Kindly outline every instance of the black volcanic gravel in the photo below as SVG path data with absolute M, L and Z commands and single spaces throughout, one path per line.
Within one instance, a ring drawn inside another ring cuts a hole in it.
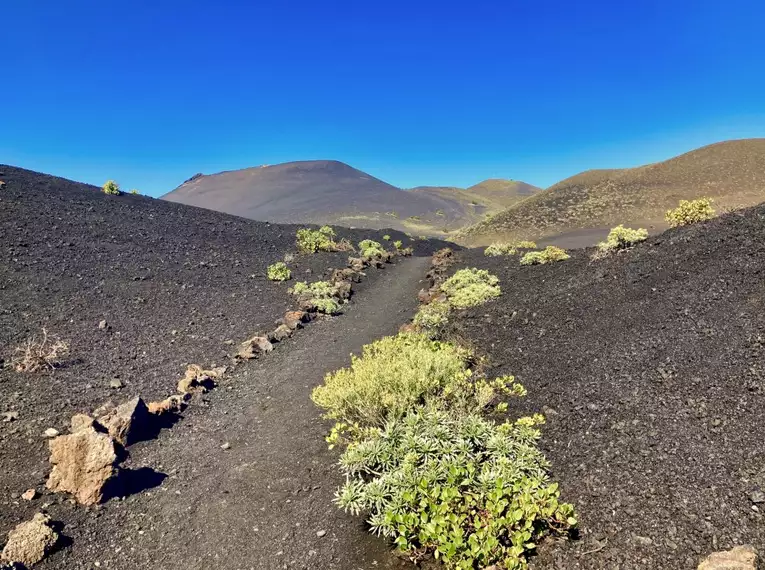
M 235 344 L 256 333 L 274 329 L 274 321 L 289 308 L 288 283 L 274 283 L 265 278 L 266 267 L 294 250 L 295 226 L 262 223 L 201 209 L 129 194 L 108 197 L 95 187 L 8 166 L 0 166 L 0 253 L 0 358 L 5 358 L 6 368 L 0 367 L 0 537 L 22 519 L 30 517 L 36 506 L 18 498 L 29 486 L 41 489 L 49 470 L 47 444 L 42 432 L 52 427 L 64 433 L 73 413 L 90 411 L 107 400 L 119 402 L 139 393 L 149 401 L 171 394 L 189 362 L 206 366 L 228 364 Z M 71 344 L 71 359 L 54 373 L 19 374 L 8 366 L 15 348 L 32 335 L 39 335 L 43 327 Z M 344 267 L 348 253 L 299 256 L 291 264 L 294 279 L 318 280 L 329 268 Z M 339 235 L 355 242 L 365 238 L 380 239 L 385 232 L 414 246 L 418 255 L 428 255 L 445 244 L 437 241 L 412 241 L 400 232 L 337 229 Z M 18 420 L 2 422 L 5 412 L 17 412 Z M 374 281 L 381 272 L 370 269 L 367 280 Z M 109 386 L 116 378 L 125 386 L 119 390 Z M 98 328 L 102 319 L 109 323 L 105 331 Z
M 486 258 L 478 249 L 462 253 L 462 265 L 489 269 L 500 278 L 503 294 L 497 301 L 465 312 L 455 320 L 453 334 L 463 337 L 488 354 L 494 374 L 514 374 L 530 393 L 511 413 L 542 412 L 548 417 L 541 444 L 553 466 L 553 477 L 561 483 L 564 499 L 575 504 L 580 515 L 581 539 L 542 547 L 533 567 L 569 569 L 691 569 L 710 552 L 748 543 L 765 555 L 765 505 L 760 491 L 765 491 L 765 214 L 765 205 L 694 226 L 668 231 L 630 250 L 600 261 L 590 261 L 593 249 L 572 251 L 572 259 L 549 266 L 521 267 L 517 257 Z

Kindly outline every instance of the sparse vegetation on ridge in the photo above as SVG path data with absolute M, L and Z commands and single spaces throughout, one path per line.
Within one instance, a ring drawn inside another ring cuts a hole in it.
M 359 242 L 358 247 L 361 257 L 367 260 L 376 259 L 384 257 L 387 253 L 380 243 L 370 239 L 366 239 Z
M 447 296 L 449 304 L 456 308 L 465 308 L 479 305 L 500 295 L 499 279 L 485 270 L 472 268 L 459 270 L 442 284 L 440 288 Z
M 712 207 L 712 200 L 709 198 L 701 198 L 694 200 L 680 200 L 678 207 L 674 209 L 667 211 L 665 218 L 671 227 L 675 227 L 687 225 L 708 220 L 714 217 L 715 211 Z
M 121 191 L 119 186 L 116 182 L 112 180 L 108 180 L 102 187 L 102 193 L 109 195 L 120 195 Z
M 598 252 L 601 256 L 612 252 L 629 248 L 636 244 L 646 240 L 648 236 L 647 230 L 642 228 L 638 229 L 631 229 L 620 225 L 610 230 L 606 240 L 598 244 Z
M 276 262 L 268 267 L 267 272 L 267 276 L 269 280 L 276 281 L 285 281 L 291 279 L 291 271 L 284 262 Z
M 386 241 L 390 241 L 391 237 L 390 235 L 386 234 L 385 236 L 384 234 L 382 239 Z
M 564 249 L 554 246 L 547 246 L 543 251 L 535 251 L 526 253 L 520 260 L 521 265 L 534 265 L 545 264 L 562 261 L 569 259 L 570 257 Z
M 139 190 L 135 189 L 132 189 L 128 192 L 132 195 L 140 195 L 140 194 Z

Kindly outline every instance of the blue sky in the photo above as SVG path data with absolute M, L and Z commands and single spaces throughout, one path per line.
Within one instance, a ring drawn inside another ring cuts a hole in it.
M 731 138 L 765 136 L 765 5 L 759 0 L 522 1 L 422 2 L 186 1 L 7 0 L 4 4 L 0 75 L 0 161 L 97 184 L 114 177 L 122 186 L 158 196 L 192 175 L 293 160 L 324 158 L 341 160 L 397 185 L 467 185 L 489 177 L 515 177 L 544 187 L 584 169 L 635 165 L 660 160 L 705 144 Z

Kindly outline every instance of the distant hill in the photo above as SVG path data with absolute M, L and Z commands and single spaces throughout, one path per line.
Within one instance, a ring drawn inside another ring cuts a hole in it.
M 481 220 L 488 214 L 499 211 L 507 200 L 513 200 L 521 184 L 525 193 L 534 187 L 520 183 L 510 183 L 506 190 L 497 190 L 490 199 L 477 192 L 455 188 L 421 187 L 407 191 L 394 186 L 341 162 L 321 160 L 293 162 L 224 172 L 211 175 L 196 175 L 162 198 L 166 200 L 234 214 L 252 219 L 282 223 L 331 223 L 354 227 L 399 229 L 416 234 L 439 235 Z
M 707 196 L 714 199 L 714 206 L 718 212 L 749 206 L 765 201 L 765 139 L 746 139 L 723 142 L 700 148 L 669 160 L 636 168 L 587 171 L 564 180 L 474 225 L 457 232 L 457 241 L 472 245 L 484 245 L 496 240 L 531 239 L 563 243 L 572 247 L 590 245 L 604 236 L 608 229 L 621 223 L 633 226 L 644 226 L 656 231 L 665 228 L 664 213 L 681 199 L 690 199 Z

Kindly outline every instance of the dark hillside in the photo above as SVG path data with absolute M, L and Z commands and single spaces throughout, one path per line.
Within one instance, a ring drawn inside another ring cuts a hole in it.
M 765 551 L 764 495 L 765 487 L 765 292 L 765 204 L 694 226 L 665 232 L 626 252 L 591 263 L 591 250 L 573 251 L 571 260 L 544 266 L 520 267 L 517 257 L 486 258 L 478 249 L 465 253 L 462 264 L 486 268 L 500 277 L 503 294 L 497 301 L 457 317 L 453 333 L 468 339 L 489 356 L 493 374 L 514 374 L 530 394 L 515 412 L 543 412 L 548 418 L 541 440 L 566 500 L 577 505 L 581 522 L 581 541 L 543 548 L 534 567 L 569 569 L 643 568 L 660 569 L 696 568 L 701 556 L 739 544 L 751 544 L 760 552 Z
M 207 366 L 228 364 L 232 341 L 237 343 L 254 334 L 270 329 L 292 302 L 286 290 L 293 282 L 277 283 L 265 279 L 266 267 L 294 250 L 295 226 L 262 223 L 215 212 L 129 194 L 108 197 L 95 187 L 8 166 L 0 166 L 0 244 L 0 356 L 8 366 L 0 367 L 0 421 L 9 411 L 18 414 L 14 421 L 0 422 L 0 535 L 4 536 L 21 511 L 36 508 L 17 499 L 30 485 L 41 487 L 49 470 L 47 442 L 41 435 L 50 427 L 65 433 L 72 414 L 90 411 L 110 399 L 119 402 L 139 393 L 148 400 L 171 395 L 189 362 Z M 71 344 L 71 361 L 53 373 L 19 374 L 8 365 L 16 347 L 44 328 Z M 344 267 L 348 253 L 323 253 L 297 257 L 291 264 L 295 280 L 318 280 L 328 268 Z M 429 255 L 444 242 L 412 241 L 396 231 L 349 230 L 337 227 L 338 234 L 355 242 L 368 237 L 380 240 L 383 232 L 414 246 L 418 255 Z M 369 269 L 367 280 L 372 282 L 381 271 Z M 98 326 L 103 319 L 109 325 L 102 331 Z M 109 386 L 118 379 L 123 388 Z

